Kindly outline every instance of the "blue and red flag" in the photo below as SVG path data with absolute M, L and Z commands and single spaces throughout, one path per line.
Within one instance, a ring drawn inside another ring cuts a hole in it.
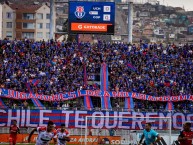
M 86 109 L 89 109 L 93 108 L 92 100 L 91 100 L 90 96 L 84 96 L 84 105 Z M 84 65 L 84 86 L 86 87 L 88 85 L 87 78 L 86 65 Z
M 90 97 L 91 96 L 84 96 L 84 103 L 85 109 L 92 109 L 93 107 L 92 101 Z
M 128 110 L 133 110 L 134 109 L 134 105 L 133 98 L 131 97 L 125 97 L 125 109 Z
M 38 109 L 44 109 L 44 105 L 37 99 L 32 99 L 34 98 L 31 99 L 35 106 L 36 107 L 38 107 Z
M 40 80 L 38 79 L 33 79 L 32 82 L 33 85 L 35 86 L 39 84 Z
M 172 101 L 168 101 L 166 106 L 166 110 L 170 111 L 174 110 L 174 106 Z
M 101 91 L 108 91 L 108 67 L 106 63 L 102 63 L 100 73 L 100 87 Z
M 133 71 L 137 71 L 136 67 L 134 67 L 130 62 L 129 64 L 128 62 L 127 67 Z
M 31 98 L 32 102 L 34 103 L 35 107 L 38 107 L 38 109 L 44 109 L 44 105 L 37 99 Z M 29 83 L 26 83 L 26 86 L 30 94 L 31 92 L 33 95 L 33 91 Z
M 108 96 L 101 96 L 101 108 L 104 109 L 112 109 L 112 107 L 110 101 L 110 97 Z
M 100 87 L 101 91 L 108 91 L 108 67 L 106 63 L 102 63 L 100 73 Z M 103 96 L 105 95 L 101 96 L 101 105 L 102 109 L 112 109 L 110 101 L 110 97 L 108 96 Z
M 26 86 L 30 94 L 31 93 L 33 92 L 33 91 L 30 85 L 30 83 L 26 83 Z

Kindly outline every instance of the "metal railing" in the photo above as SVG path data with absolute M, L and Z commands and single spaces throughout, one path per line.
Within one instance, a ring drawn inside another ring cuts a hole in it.
M 174 112 L 190 113 L 192 112 L 192 110 L 184 109 L 167 110 L 165 109 L 138 109 L 136 108 L 132 109 L 120 107 L 118 108 L 115 107 L 111 109 L 103 109 L 99 107 L 92 108 L 78 107 L 44 107 L 40 109 L 39 107 L 31 106 L 26 107 L 28 108 L 17 106 L 18 107 L 11 106 L 13 107 L 4 106 L 0 106 L 0 109 L 12 109 L 27 110 L 31 110 L 35 109 L 42 110 L 72 110 L 77 111 L 75 110 L 90 111 L 120 111 L 125 112 L 123 111 L 129 112 L 133 111 L 138 112 L 172 112 L 176 113 Z

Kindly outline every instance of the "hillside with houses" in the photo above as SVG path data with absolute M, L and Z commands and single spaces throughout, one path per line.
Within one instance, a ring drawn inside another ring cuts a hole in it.
M 138 4 L 134 4 L 133 25 L 133 42 L 139 42 L 141 38 L 147 42 L 188 42 L 193 43 L 193 11 L 185 11 L 184 8 L 178 7 L 165 6 L 158 3 L 155 4 L 149 3 Z M 111 36 L 105 35 L 106 36 L 94 35 L 80 35 L 81 40 L 87 41 L 87 40 L 91 41 L 98 38 L 101 38 L 105 40 L 122 41 L 127 42 L 128 22 L 128 7 L 126 3 L 117 2 L 116 5 L 115 33 L 115 36 Z M 68 28 L 68 2 L 61 3 L 61 0 L 55 0 L 55 15 L 56 13 L 55 22 L 55 31 L 60 33 L 67 32 Z M 26 1 L 16 0 L 11 0 L 7 1 L 3 0 L 0 0 L 1 4 L 13 5 L 17 4 L 28 5 L 47 5 L 49 8 L 49 0 L 35 0 L 37 1 L 30 0 Z M 58 34 L 56 34 L 56 38 L 59 38 L 61 36 Z

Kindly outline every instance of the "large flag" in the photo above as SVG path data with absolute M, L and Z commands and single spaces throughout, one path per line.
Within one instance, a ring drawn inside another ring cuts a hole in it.
M 125 109 L 128 110 L 133 110 L 134 109 L 134 105 L 133 98 L 131 97 L 125 97 Z
M 174 110 L 174 106 L 172 101 L 168 101 L 166 106 L 166 110 L 170 111 Z
M 44 105 L 37 99 L 31 99 L 35 106 L 36 107 L 39 109 L 44 109 Z
M 108 91 L 108 67 L 106 63 L 102 63 L 100 73 L 100 87 L 101 91 Z
M 102 63 L 100 73 L 100 87 L 101 91 L 108 91 L 108 67 L 106 63 Z M 110 101 L 110 97 L 108 96 L 101 96 L 101 108 L 104 109 L 112 109 Z
M 84 105 L 86 109 L 89 109 L 93 108 L 92 100 L 91 100 L 90 96 L 84 96 Z M 86 65 L 84 65 L 84 86 L 86 87 L 88 85 L 87 78 Z
M 34 104 L 34 106 L 38 108 L 39 109 L 44 109 L 44 105 L 37 99 L 32 99 L 34 98 L 31 99 Z M 29 83 L 26 83 L 26 86 L 30 94 L 31 92 L 33 95 L 33 91 Z
M 84 103 L 85 109 L 92 109 L 93 107 L 93 106 L 90 96 L 84 96 Z

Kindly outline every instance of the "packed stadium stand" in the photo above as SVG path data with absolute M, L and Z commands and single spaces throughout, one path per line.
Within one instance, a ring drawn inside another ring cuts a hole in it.
M 18 134 L 17 142 L 25 144 L 28 142 L 28 136 L 33 129 L 39 126 L 46 126 L 49 121 L 53 121 L 55 130 L 64 125 L 70 133 L 70 141 L 66 144 L 86 144 L 90 145 L 109 144 L 121 144 L 134 145 L 138 144 L 147 123 L 151 122 L 153 129 L 158 132 L 162 139 L 158 144 L 165 145 L 179 145 L 178 138 L 180 130 L 184 128 L 184 122 L 193 122 L 193 11 L 187 11 L 183 8 L 161 5 L 161 2 L 156 0 L 135 0 L 133 6 L 132 22 L 128 13 L 131 8 L 128 1 L 122 0 L 114 0 L 115 8 L 115 16 L 112 17 L 113 11 L 112 7 L 104 5 L 103 11 L 110 16 L 106 17 L 101 15 L 109 33 L 101 31 L 72 31 L 72 21 L 70 18 L 76 17 L 76 23 L 80 24 L 81 20 L 79 16 L 92 13 L 95 15 L 100 7 L 96 7 L 94 13 L 89 8 L 87 13 L 88 4 L 80 5 L 80 12 L 76 9 L 79 4 L 70 9 L 70 1 L 62 0 L 29 0 L 25 1 L 17 0 L 0 0 L 0 12 L 2 16 L 0 29 L 3 29 L 0 37 L 0 144 L 7 144 L 10 140 L 10 127 L 15 120 L 22 134 Z M 30 143 L 36 142 L 37 134 L 34 134 Z M 128 32 L 132 32 L 132 41 L 129 40 Z M 114 20 L 112 24 L 106 25 L 107 20 Z M 133 23 L 133 31 L 127 30 Z M 51 36 L 51 28 L 54 28 L 54 36 Z M 107 2 L 107 0 L 97 0 L 94 2 Z M 98 20 L 100 17 L 93 16 L 92 18 Z M 52 18 L 54 22 L 53 27 L 51 23 Z M 34 11 L 29 11 L 31 6 Z M 89 24 L 94 24 L 92 20 Z M 54 17 L 50 17 L 53 13 Z M 99 24 L 97 20 L 95 24 Z
M 57 42 L 53 41 L 47 42 L 43 41 L 35 42 L 29 40 L 21 41 L 18 40 L 12 41 L 6 39 L 0 41 L 0 66 L 0 87 L 3 88 L 29 93 L 29 89 L 25 84 L 29 84 L 32 92 L 40 94 L 51 95 L 64 92 L 74 91 L 87 89 L 90 90 L 100 90 L 100 71 L 101 63 L 104 62 L 108 65 L 109 75 L 109 91 L 117 91 L 135 92 L 155 96 L 168 96 L 191 95 L 193 94 L 193 45 L 171 44 L 172 45 L 160 44 L 147 44 L 141 41 L 137 44 L 111 43 L 100 40 L 97 43 L 93 44 L 81 42 L 79 44 L 75 42 Z M 134 99 L 134 105 L 135 109 L 146 109 L 165 110 L 166 103 L 155 103 Z M 41 102 L 47 107 L 60 107 L 64 104 L 69 107 L 78 106 L 83 106 L 83 102 L 81 98 L 66 102 Z M 192 101 L 174 102 L 175 109 L 179 111 L 187 110 L 192 112 L 193 106 Z M 24 106 L 23 101 L 18 101 L 6 99 L 2 99 L 9 107 L 20 106 Z M 123 107 L 121 103 L 123 100 L 120 98 L 111 100 L 112 106 L 119 107 Z M 93 98 L 92 100 L 95 107 L 100 107 L 100 99 Z M 85 65 L 88 79 L 87 86 L 84 82 L 84 69 Z M 29 99 L 27 105 L 32 106 L 34 105 Z

